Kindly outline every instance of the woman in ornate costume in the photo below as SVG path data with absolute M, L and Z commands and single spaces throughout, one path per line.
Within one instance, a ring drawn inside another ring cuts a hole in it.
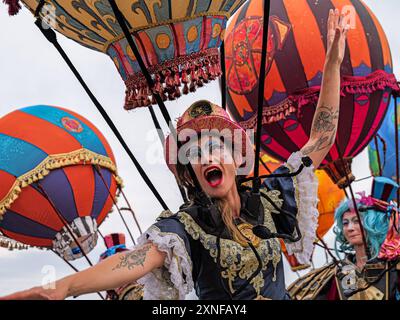
M 200 101 L 190 106 L 177 122 L 177 133 L 179 138 L 183 135 L 190 139 L 174 149 L 175 138 L 167 137 L 166 159 L 168 166 L 188 192 L 191 201 L 183 205 L 177 213 L 163 212 L 156 222 L 143 234 L 134 250 L 115 254 L 93 267 L 57 281 L 54 289 L 45 289 L 38 287 L 8 296 L 7 299 L 60 299 L 119 287 L 136 281 L 144 286 L 144 299 L 182 299 L 194 288 L 200 299 L 285 299 L 289 298 L 285 289 L 284 274 L 278 235 L 288 241 L 287 248 L 290 253 L 294 253 L 300 263 L 308 262 L 312 253 L 318 215 L 317 206 L 317 183 L 313 169 L 318 167 L 329 151 L 334 141 L 338 124 L 340 97 L 340 68 L 344 55 L 347 29 L 338 11 L 330 11 L 328 22 L 328 36 L 327 53 L 321 91 L 309 140 L 301 150 L 291 155 L 286 164 L 277 170 L 274 177 L 267 178 L 261 193 L 261 203 L 253 200 L 253 195 L 238 182 L 238 175 L 248 175 L 252 165 L 253 146 L 245 131 L 236 123 L 232 121 L 223 109 L 207 101 Z M 210 134 L 195 138 L 205 130 L 224 131 L 223 138 Z M 198 183 L 197 187 L 185 165 L 184 160 L 189 160 Z M 254 225 L 261 228 L 261 239 L 252 232 Z
M 361 199 L 356 200 L 358 210 L 362 221 L 361 226 L 351 200 L 344 201 L 337 209 L 335 213 L 335 224 L 334 232 L 336 236 L 336 251 L 345 252 L 345 257 L 341 261 L 337 260 L 300 278 L 289 287 L 289 292 L 294 299 L 303 300 L 315 299 L 338 300 L 400 300 L 400 241 L 398 213 L 395 203 L 390 202 L 396 198 L 398 185 L 388 178 L 378 177 L 374 179 L 372 190 L 372 196 L 366 197 L 363 192 Z M 364 246 L 363 231 L 365 235 L 365 240 L 368 247 Z

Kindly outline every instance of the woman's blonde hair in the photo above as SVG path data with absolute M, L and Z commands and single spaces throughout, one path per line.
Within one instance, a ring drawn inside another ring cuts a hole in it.
M 217 198 L 216 202 L 223 221 L 229 232 L 233 238 L 242 242 L 248 242 L 248 239 L 241 233 L 237 227 L 234 222 L 233 212 L 229 205 L 229 204 L 226 200 L 218 199 Z M 187 169 L 182 164 L 178 163 L 176 166 L 177 172 L 177 179 L 178 183 L 186 189 L 188 194 L 189 200 L 194 200 L 196 193 L 196 189 Z

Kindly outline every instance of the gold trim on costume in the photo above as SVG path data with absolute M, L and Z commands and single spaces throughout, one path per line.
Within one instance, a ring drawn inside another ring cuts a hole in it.
M 309 268 L 312 266 L 305 264 L 304 265 L 294 266 L 290 266 L 291 270 L 295 272 L 298 271 L 304 270 Z
M 288 287 L 288 292 L 293 299 L 298 300 L 314 300 L 319 293 L 334 276 L 335 274 L 335 264 L 331 264 L 315 270 L 298 279 L 294 282 Z
M 253 246 L 257 248 L 260 244 L 261 239 L 255 235 L 254 234 L 252 230 L 253 226 L 251 224 L 247 223 L 242 223 L 237 226 L 237 227 L 241 234 L 251 242 Z M 240 239 L 235 235 L 237 234 L 233 234 L 233 236 L 234 240 L 244 247 L 247 247 L 248 245 L 247 241 L 244 241 Z
M 135 283 L 125 287 L 117 289 L 118 300 L 141 300 L 143 299 L 144 291 L 144 285 L 140 285 L 140 284 Z
M 254 300 L 273 300 L 271 298 L 263 297 L 262 295 L 258 295 Z
M 158 217 L 157 220 L 170 217 L 174 215 L 173 211 L 172 213 L 169 209 L 167 210 L 163 210 Z
M 220 263 L 221 267 L 224 269 L 220 275 L 227 280 L 231 293 L 235 293 L 234 282 L 237 277 L 247 281 L 258 268 L 258 262 L 251 248 L 243 246 L 234 240 L 221 238 L 220 243 L 221 250 L 220 255 L 220 261 L 217 262 L 217 237 L 206 233 L 194 220 L 188 213 L 182 211 L 178 213 L 178 217 L 184 226 L 187 233 L 195 240 L 199 240 L 203 246 L 209 253 L 215 263 Z M 250 281 L 257 295 L 260 295 L 261 291 L 265 284 L 263 273 L 268 267 L 269 262 L 272 262 L 274 269 L 273 281 L 276 281 L 276 268 L 281 259 L 280 241 L 276 238 L 272 239 L 260 239 L 260 244 L 256 249 L 262 260 L 262 271 Z M 262 202 L 264 206 L 264 225 L 272 232 L 277 232 L 271 216 L 270 204 L 267 205 L 266 200 L 262 198 Z M 271 199 L 279 205 L 279 200 L 280 191 L 271 191 L 267 192 L 261 189 L 261 192 L 266 192 Z

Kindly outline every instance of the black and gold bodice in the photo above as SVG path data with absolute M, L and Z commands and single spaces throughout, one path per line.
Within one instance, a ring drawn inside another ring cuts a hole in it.
M 295 153 L 288 159 L 288 163 L 274 172 L 282 175 L 266 180 L 263 184 L 261 202 L 258 213 L 254 214 L 249 191 L 239 188 L 241 203 L 240 218 L 235 221 L 239 230 L 251 240 L 250 244 L 233 238 L 223 222 L 221 215 L 196 201 L 181 207 L 178 213 L 164 212 L 154 224 L 139 238 L 139 243 L 150 241 L 157 245 L 158 249 L 166 253 L 165 265 L 142 278 L 140 282 L 145 285 L 144 299 L 183 299 L 194 288 L 198 297 L 204 299 L 289 299 L 286 289 L 280 242 L 278 238 L 259 239 L 252 232 L 252 227 L 261 223 L 268 230 L 270 235 L 278 233 L 293 236 L 297 233 L 296 224 L 300 219 L 301 246 L 293 247 L 305 257 L 309 255 L 303 252 L 312 252 L 311 245 L 315 236 L 316 221 L 317 185 L 312 168 L 305 168 L 300 176 L 288 178 L 287 173 L 297 170 L 301 163 L 301 153 Z M 302 233 L 301 226 L 305 226 L 309 231 Z
M 251 233 L 251 228 L 258 223 L 258 215 L 252 215 L 246 208 L 250 193 L 242 190 L 240 194 L 242 208 L 238 228 L 249 237 L 253 239 L 253 249 L 247 243 L 241 243 L 232 238 L 224 224 L 220 214 L 212 218 L 209 211 L 203 206 L 195 204 L 182 207 L 177 214 L 161 217 L 154 227 L 158 228 L 158 232 L 175 233 L 183 240 L 192 262 L 192 278 L 197 295 L 201 299 L 285 299 L 289 298 L 285 289 L 284 273 L 282 260 L 280 243 L 277 238 L 265 239 L 258 238 Z M 294 233 L 294 227 L 297 210 L 295 195 L 295 188 L 291 178 L 280 178 L 265 184 L 261 192 L 274 202 L 276 206 L 294 213 L 290 216 L 284 216 L 265 198 L 261 196 L 262 206 L 259 213 L 263 216 L 263 224 L 271 233 L 282 232 L 290 234 Z M 287 168 L 283 167 L 279 171 L 288 172 Z M 217 227 L 222 225 L 222 229 Z M 252 250 L 256 250 L 257 254 Z
M 278 239 L 260 239 L 253 241 L 254 249 L 258 252 L 258 257 L 248 245 L 239 243 L 232 238 L 226 229 L 219 230 L 207 223 L 208 219 L 204 217 L 209 213 L 204 207 L 193 205 L 170 217 L 161 219 L 156 225 L 162 232 L 175 232 L 189 244 L 187 248 L 191 258 L 193 267 L 192 276 L 197 294 L 200 299 L 254 299 L 260 297 L 275 299 L 286 299 L 286 295 L 281 257 L 280 244 Z M 264 210 L 264 225 L 272 232 L 277 232 L 271 215 L 274 210 L 270 204 L 263 200 Z M 257 221 L 242 211 L 241 218 L 243 222 L 238 226 L 255 225 Z M 279 197 L 279 191 L 270 191 L 268 196 L 278 203 L 282 202 Z M 245 195 L 241 194 L 242 200 Z M 259 273 L 255 273 L 259 268 Z

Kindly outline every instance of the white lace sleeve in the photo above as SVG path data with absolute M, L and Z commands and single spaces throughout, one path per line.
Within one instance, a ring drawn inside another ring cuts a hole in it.
M 317 209 L 318 199 L 318 181 L 315 175 L 313 166 L 310 167 L 305 167 L 299 175 L 293 177 L 293 181 L 295 189 L 295 194 L 297 209 L 298 207 L 297 219 L 302 238 L 297 242 L 285 242 L 286 247 L 289 254 L 294 254 L 300 264 L 309 264 L 314 248 L 314 241 L 316 237 L 316 232 L 318 225 L 318 219 L 319 213 Z M 294 152 L 289 158 L 286 165 L 289 168 L 291 172 L 296 171 L 302 163 L 301 159 L 304 155 L 300 152 Z
M 137 240 L 140 245 L 150 241 L 158 246 L 158 250 L 167 253 L 163 268 L 159 268 L 139 279 L 138 283 L 144 285 L 144 300 L 181 300 L 185 299 L 186 294 L 190 293 L 193 289 L 192 270 L 192 262 L 186 249 L 184 241 L 177 234 L 173 233 L 161 232 L 160 229 L 153 225 Z

